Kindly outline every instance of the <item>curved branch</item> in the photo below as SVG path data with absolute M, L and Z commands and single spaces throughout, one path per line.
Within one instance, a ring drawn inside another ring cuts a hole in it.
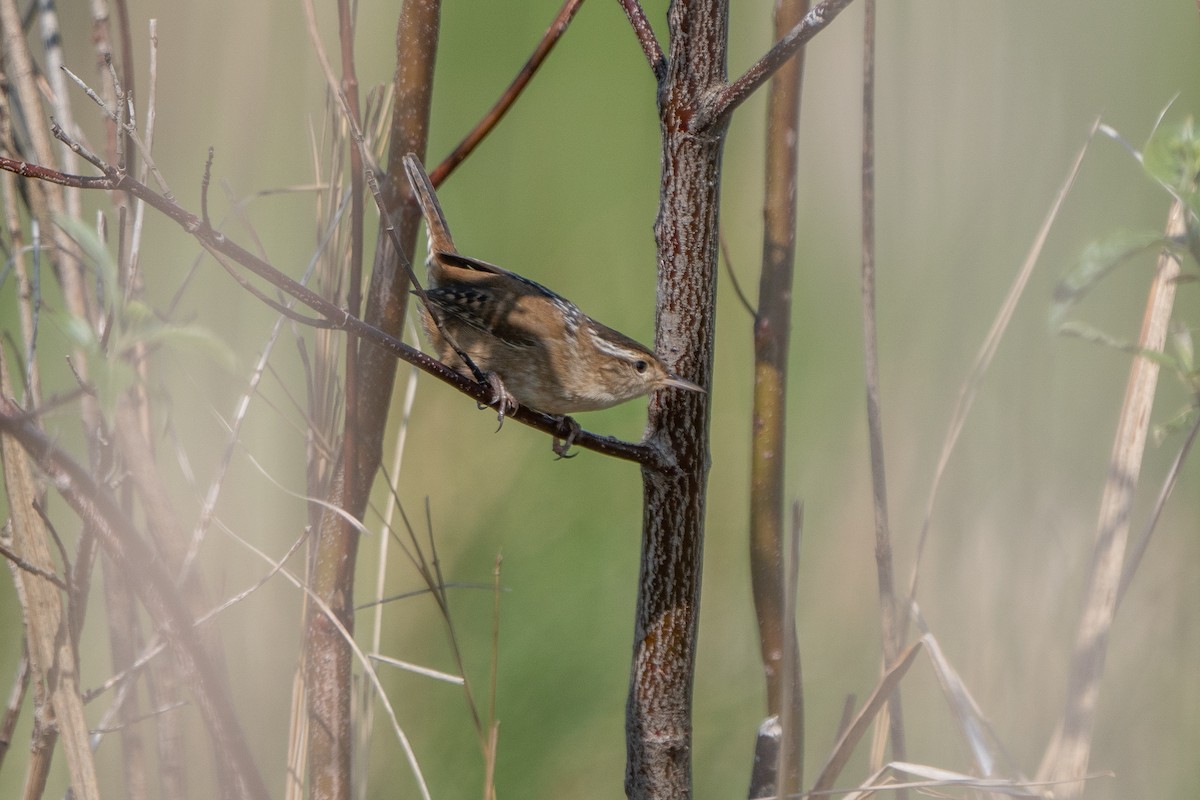
M 240 265 L 322 316 L 327 326 L 343 330 L 378 346 L 467 395 L 478 403 L 491 406 L 494 392 L 489 384 L 476 382 L 459 374 L 446 365 L 346 311 L 225 237 L 195 215 L 126 174 L 106 165 L 103 178 L 71 175 L 21 161 L 0 157 L 0 169 L 63 185 L 127 192 L 176 222 L 206 249 Z M 636 463 L 657 472 L 669 472 L 673 468 L 671 460 L 658 448 L 646 443 L 634 443 L 579 430 L 570 441 L 578 447 Z M 525 407 L 507 410 L 508 416 L 522 424 L 565 440 L 577 429 L 568 418 L 550 415 Z

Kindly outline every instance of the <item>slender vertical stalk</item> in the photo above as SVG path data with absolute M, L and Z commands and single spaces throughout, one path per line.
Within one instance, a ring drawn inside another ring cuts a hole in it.
M 1096 541 L 1068 678 L 1066 708 L 1039 767 L 1039 779 L 1067 782 L 1055 790 L 1059 798 L 1076 798 L 1082 796 L 1085 784 L 1081 779 L 1087 770 L 1109 640 L 1119 600 L 1133 505 L 1145 448 L 1160 367 L 1156 360 L 1136 355 L 1131 366 L 1100 505 Z M 1167 249 L 1162 251 L 1148 295 L 1138 346 L 1147 351 L 1163 351 L 1181 269 L 1179 261 Z M 1186 208 L 1177 201 L 1171 207 L 1166 228 L 1168 236 L 1184 236 Z
M 785 625 L 787 605 L 795 601 L 785 590 L 784 526 L 787 375 L 795 252 L 796 186 L 799 119 L 803 65 L 803 50 L 776 73 L 769 85 L 764 203 L 763 249 L 757 310 L 754 321 L 755 358 L 751 466 L 750 541 L 751 577 L 767 691 L 767 715 L 779 719 L 784 740 L 779 751 L 782 771 L 776 770 L 775 789 L 782 794 L 798 794 L 802 784 L 803 736 L 803 707 L 798 650 Z M 801 21 L 808 7 L 807 0 L 790 0 L 776 4 L 774 24 L 777 39 Z
M 68 617 L 62 593 L 45 578 L 22 570 L 14 570 L 15 578 L 22 583 L 23 613 L 29 658 L 44 692 L 43 713 L 52 713 L 65 750 L 72 792 L 82 800 L 100 800 L 95 764 L 88 744 L 87 727 L 81 694 L 78 655 L 73 638 L 67 633 Z M 54 574 L 55 566 L 48 542 L 49 534 L 34 507 L 40 493 L 31 459 L 14 438 L 0 435 L 0 464 L 3 470 L 6 497 L 12 513 L 12 550 L 27 562 L 47 574 Z M 13 395 L 7 359 L 0 351 L 0 391 L 5 397 Z M 45 771 L 39 771 L 35 780 L 39 783 L 44 779 Z M 26 784 L 27 792 L 37 787 Z
M 866 0 L 864 31 L 862 172 L 862 295 L 866 397 L 875 526 L 875 553 L 881 616 L 883 671 L 889 669 L 899 656 L 903 636 L 894 584 L 894 573 L 889 525 L 880 395 L 875 302 L 874 142 L 874 91 L 875 1 Z M 892 696 L 888 709 L 892 754 L 896 760 L 905 758 L 904 731 L 899 692 Z

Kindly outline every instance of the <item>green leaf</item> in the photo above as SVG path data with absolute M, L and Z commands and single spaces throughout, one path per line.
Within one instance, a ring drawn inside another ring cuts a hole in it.
M 1057 328 L 1062 324 L 1069 310 L 1093 289 L 1101 280 L 1118 267 L 1138 255 L 1165 247 L 1178 252 L 1181 246 L 1158 232 L 1121 232 L 1101 241 L 1091 244 L 1082 255 L 1078 264 L 1066 274 L 1055 289 L 1051 314 L 1052 327 Z
M 54 217 L 55 224 L 80 246 L 86 263 L 94 268 L 103 288 L 106 310 L 111 312 L 119 308 L 123 295 L 118 282 L 118 271 L 116 261 L 93 229 L 79 220 L 64 214 L 59 214 Z
M 1143 150 L 1143 166 L 1147 173 L 1154 179 L 1170 189 L 1179 197 L 1192 205 L 1196 192 L 1196 180 L 1200 172 L 1200 138 L 1196 134 L 1192 118 L 1188 117 L 1184 122 L 1174 125 L 1160 125 L 1152 133 Z
M 237 368 L 237 358 L 232 349 L 209 330 L 201 326 L 189 324 L 185 325 L 160 325 L 153 328 L 143 330 L 137 338 L 138 342 L 151 346 L 161 345 L 174 353 L 191 351 L 207 356 L 225 370 L 232 372 Z
M 1158 351 L 1143 348 L 1132 342 L 1113 337 L 1094 327 L 1079 321 L 1069 321 L 1061 324 L 1058 328 L 1059 333 L 1063 335 L 1072 336 L 1097 344 L 1144 357 L 1159 364 L 1163 368 L 1179 374 L 1182 365 L 1177 357 Z
M 58 312 L 50 315 L 50 320 L 58 325 L 68 340 L 72 342 L 75 346 L 87 352 L 90 358 L 99 352 L 99 344 L 95 332 L 87 321 L 75 315 L 65 312 Z
M 1196 372 L 1193 341 L 1190 329 L 1179 321 L 1175 321 L 1171 328 L 1170 339 L 1177 354 L 1178 359 L 1184 372 L 1191 374 Z

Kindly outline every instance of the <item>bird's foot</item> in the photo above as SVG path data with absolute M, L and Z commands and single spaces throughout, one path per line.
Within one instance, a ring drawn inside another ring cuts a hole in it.
M 508 391 L 497 373 L 489 371 L 483 374 L 484 379 L 492 391 L 492 399 L 486 404 L 479 404 L 480 409 L 490 406 L 495 407 L 497 411 L 498 425 L 497 432 L 501 429 L 506 415 L 510 410 L 515 412 L 520 406 L 519 401 Z
M 568 428 L 568 436 L 564 439 L 560 439 L 554 436 L 552 449 L 558 459 L 572 458 L 578 454 L 569 452 L 575 440 L 582 431 L 582 426 L 571 417 L 564 415 L 561 419 Z

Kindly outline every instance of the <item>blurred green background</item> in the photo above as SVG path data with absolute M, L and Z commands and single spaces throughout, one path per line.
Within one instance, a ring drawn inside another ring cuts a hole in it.
M 960 384 L 1068 168 L 1098 114 L 1140 147 L 1163 107 L 1175 122 L 1200 109 L 1200 23 L 1192 2 L 1010 3 L 882 3 L 879 11 L 877 184 L 880 353 L 890 500 L 898 584 L 907 587 L 932 474 Z M 983 388 L 936 505 L 918 596 L 931 627 L 1021 769 L 1032 775 L 1062 707 L 1065 676 L 1128 355 L 1052 333 L 1047 318 L 1054 285 L 1088 243 L 1119 230 L 1162 229 L 1169 200 L 1115 142 L 1097 138 Z M 489 584 L 496 554 L 504 556 L 497 699 L 501 798 L 621 797 L 625 753 L 623 727 L 639 544 L 641 481 L 636 467 L 590 454 L 555 462 L 546 436 L 496 420 L 437 382 L 419 379 L 399 493 L 414 522 L 427 502 L 446 580 Z M 871 691 L 880 655 L 863 395 L 858 271 L 861 9 L 853 5 L 809 48 L 801 130 L 800 208 L 786 486 L 806 510 L 798 615 L 805 674 L 809 779 L 826 759 L 846 695 Z M 644 341 L 652 341 L 658 136 L 652 77 L 617 3 L 588 3 L 514 111 L 440 192 L 461 250 L 545 282 L 603 321 Z M 324 86 L 296 2 L 131 3 L 136 55 L 144 71 L 147 19 L 159 18 L 158 163 L 183 203 L 195 211 L 207 146 L 217 149 L 213 174 L 233 198 L 314 181 L 309 131 L 323 126 Z M 1200 626 L 1200 467 L 1189 465 L 1116 622 L 1091 767 L 1117 774 L 1091 784 L 1089 798 L 1200 795 Z M 694 751 L 697 798 L 745 797 L 755 730 L 765 710 L 746 555 L 751 325 L 722 267 Z M 223 427 L 274 317 L 206 259 L 179 313 L 214 330 L 242 359 L 234 375 L 197 356 L 163 359 L 162 399 L 201 488 L 207 485 L 226 437 Z M 439 55 L 429 158 L 440 160 L 505 87 L 557 10 L 557 0 L 446 4 Z M 227 525 L 277 557 L 303 528 L 303 508 L 258 472 L 248 455 L 294 492 L 304 491 L 303 438 L 288 398 L 303 386 L 293 346 L 284 344 L 255 406 L 218 510 Z M 231 668 L 259 762 L 277 793 L 282 785 L 290 687 L 298 647 L 299 592 L 278 579 L 222 617 Z M 436 798 L 478 796 L 484 765 L 459 688 L 384 668 L 384 682 Z M 760 248 L 764 97 L 755 97 L 734 118 L 723 163 L 722 222 L 740 285 L 753 296 Z M 924 659 L 903 684 L 910 760 L 963 770 L 968 764 Z M 296 277 L 315 247 L 311 197 L 297 193 L 254 199 L 245 213 L 271 262 Z M 403 660 L 454 670 L 443 626 L 427 596 L 387 606 L 383 651 Z M 1118 337 L 1136 336 L 1152 262 L 1145 258 L 1115 274 L 1076 314 Z M 193 241 L 152 214 L 143 255 L 150 298 L 165 305 L 198 251 Z M 491 644 L 492 593 L 463 587 L 450 595 L 470 678 L 485 699 Z M 364 88 L 391 80 L 395 3 L 359 4 L 359 76 Z M 393 733 L 377 720 L 369 756 L 369 798 L 417 796 Z M 267 566 L 217 531 L 203 554 L 213 593 L 229 595 L 253 582 Z M 770 43 L 770 2 L 736 4 L 731 21 L 730 74 L 740 74 Z M 644 427 L 644 401 L 581 418 L 587 428 L 636 440 Z M 1177 434 L 1147 452 L 1135 534 L 1181 440 Z M 10 583 L 3 583 L 1 676 L 14 673 L 20 624 Z M 67 8 L 64 35 L 76 73 L 91 75 L 87 20 Z M 84 685 L 107 678 L 107 640 L 96 619 L 85 642 Z M 1164 374 L 1154 420 L 1164 423 L 1188 402 L 1181 384 Z M 25 727 L 0 774 L 0 797 L 18 792 Z M 420 579 L 392 550 L 387 593 L 417 589 Z M 100 745 L 110 797 L 121 796 L 116 739 Z M 363 541 L 360 599 L 372 594 L 377 538 Z M 1200 312 L 1194 285 L 1181 286 L 1177 315 L 1194 326 Z M 193 514 L 201 493 L 178 478 L 180 513 Z M 204 736 L 191 732 L 198 776 L 209 769 Z M 335 47 L 333 9 L 321 8 L 324 44 Z M 866 775 L 861 755 L 838 784 L 847 787 Z M 662 34 L 666 3 L 654 0 L 645 9 Z M 67 441 L 78 432 L 66 413 L 52 421 Z M 5 328 L 12 319 L 12 282 L 3 286 Z M 231 207 L 223 191 L 212 193 L 214 218 Z M 248 243 L 248 229 L 234 223 L 227 233 Z M 55 502 L 66 536 L 76 526 Z

